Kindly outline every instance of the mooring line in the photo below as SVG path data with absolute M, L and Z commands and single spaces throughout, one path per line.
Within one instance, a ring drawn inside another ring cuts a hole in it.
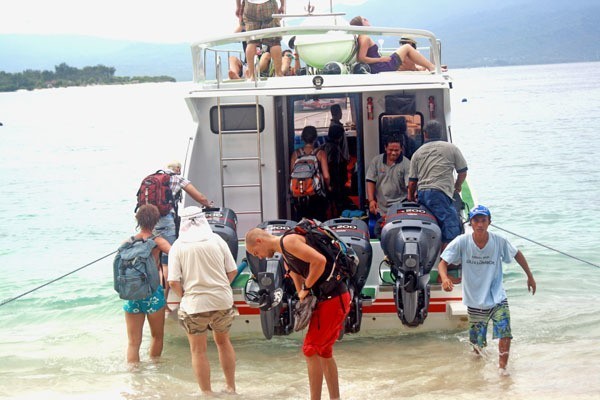
M 12 298 L 4 300 L 0 303 L 0 307 L 33 292 L 42 288 L 61 279 L 91 265 L 108 257 L 116 253 L 118 251 L 114 251 L 110 253 L 91 262 L 61 276 L 45 283 L 37 287 Z
M 556 252 L 576 260 L 590 265 L 600 269 L 600 265 L 585 260 L 569 254 L 560 250 L 551 247 L 538 242 L 521 235 L 500 227 L 494 224 L 489 224 L 495 228 L 529 241 L 540 246 Z

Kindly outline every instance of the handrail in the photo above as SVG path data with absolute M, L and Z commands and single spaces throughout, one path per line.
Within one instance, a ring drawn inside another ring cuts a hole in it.
M 425 30 L 405 28 L 377 27 L 368 26 L 334 25 L 323 25 L 321 26 L 289 26 L 242 32 L 229 34 L 196 42 L 191 45 L 193 64 L 193 80 L 198 83 L 206 80 L 206 51 L 220 52 L 235 51 L 230 49 L 216 49 L 215 46 L 222 46 L 230 44 L 238 44 L 244 41 L 258 40 L 275 36 L 286 36 L 315 35 L 324 34 L 332 32 L 340 32 L 350 34 L 365 34 L 381 36 L 391 36 L 400 37 L 408 35 L 417 38 L 423 38 L 429 40 L 432 58 L 432 62 L 436 65 L 436 73 L 441 73 L 441 54 L 439 41 L 432 32 Z

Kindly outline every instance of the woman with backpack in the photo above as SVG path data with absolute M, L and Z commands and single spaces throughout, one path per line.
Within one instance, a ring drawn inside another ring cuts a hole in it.
M 294 151 L 291 156 L 290 177 L 290 185 L 296 213 L 295 218 L 299 221 L 302 217 L 320 220 L 322 223 L 326 218 L 328 203 L 326 196 L 326 191 L 331 190 L 329 169 L 325 152 L 315 146 L 318 136 L 317 130 L 314 126 L 306 125 L 301 134 L 304 146 Z
M 123 307 L 127 329 L 128 340 L 127 363 L 136 363 L 140 361 L 139 351 L 142 340 L 144 321 L 148 320 L 152 337 L 149 352 L 151 358 L 160 357 L 163 347 L 165 312 L 166 301 L 163 287 L 159 284 L 157 288 L 150 296 L 140 300 L 127 300 Z M 154 262 L 154 267 L 160 272 L 160 252 L 166 253 L 170 251 L 171 246 L 167 240 L 159 236 L 153 236 L 153 230 L 160 217 L 160 212 L 156 206 L 149 204 L 140 206 L 135 216 L 140 231 L 131 238 L 135 241 L 139 239 L 143 243 L 149 242 L 156 244 L 151 252 L 151 258 Z

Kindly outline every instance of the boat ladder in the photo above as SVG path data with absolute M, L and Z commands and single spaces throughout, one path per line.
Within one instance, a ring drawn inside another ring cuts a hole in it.
M 241 215 L 256 215 L 260 217 L 259 223 L 264 220 L 263 209 L 263 181 L 262 170 L 264 165 L 262 161 L 260 129 L 261 131 L 261 119 L 259 97 L 255 95 L 255 102 L 245 103 L 236 105 L 248 106 L 251 105 L 255 107 L 256 113 L 256 129 L 242 130 L 238 130 L 234 131 L 228 130 L 226 134 L 229 138 L 232 135 L 243 135 L 254 134 L 256 138 L 256 151 L 249 155 L 232 157 L 224 155 L 223 136 L 223 124 L 221 104 L 221 97 L 217 98 L 218 129 L 219 143 L 219 154 L 221 177 L 221 195 L 223 207 L 228 207 L 227 194 L 237 188 L 256 188 L 258 197 L 258 209 L 240 210 L 235 210 L 236 214 Z M 230 162 L 247 162 L 255 160 L 257 173 L 256 172 L 257 181 L 244 183 L 236 183 L 234 184 L 225 182 L 225 170 Z

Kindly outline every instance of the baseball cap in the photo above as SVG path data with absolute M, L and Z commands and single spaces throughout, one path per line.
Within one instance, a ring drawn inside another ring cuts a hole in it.
M 482 205 L 477 205 L 477 206 L 471 209 L 469 213 L 469 220 L 470 220 L 475 216 L 479 215 L 483 215 L 487 216 L 491 218 L 491 214 L 490 210 L 486 207 Z

